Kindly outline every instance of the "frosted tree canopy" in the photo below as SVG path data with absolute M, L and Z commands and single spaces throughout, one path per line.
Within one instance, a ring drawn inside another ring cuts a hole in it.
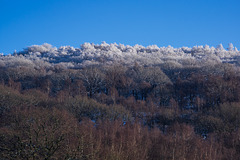
M 59 65 L 66 68 L 77 68 L 92 65 L 105 64 L 109 65 L 119 63 L 126 65 L 133 65 L 136 63 L 148 66 L 165 64 L 166 65 L 170 65 L 170 67 L 187 67 L 185 66 L 200 67 L 206 65 L 211 65 L 219 63 L 231 63 L 238 64 L 239 60 L 240 52 L 230 43 L 226 51 L 221 44 L 216 47 L 211 47 L 207 45 L 203 46 L 195 46 L 191 48 L 188 47 L 174 48 L 170 46 L 166 47 L 158 47 L 157 45 L 153 45 L 145 47 L 140 45 L 134 45 L 134 46 L 112 43 L 114 44 L 108 44 L 105 42 L 100 43 L 102 44 L 85 43 L 80 46 L 80 48 L 76 48 L 68 46 L 64 46 L 57 48 L 51 45 L 46 43 L 42 45 L 33 45 L 19 52 L 16 52 L 12 55 L 0 55 L 0 66 L 4 67 L 17 65 L 18 66 L 40 65 L 44 66 Z

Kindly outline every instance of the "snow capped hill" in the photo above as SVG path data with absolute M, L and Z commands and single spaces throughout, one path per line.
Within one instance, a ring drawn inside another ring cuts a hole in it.
M 170 46 L 166 47 L 159 47 L 155 45 L 145 47 L 140 45 L 131 46 L 127 45 L 112 43 L 114 44 L 107 44 L 105 41 L 101 44 L 86 43 L 82 44 L 80 48 L 76 48 L 68 46 L 64 46 L 57 48 L 51 45 L 46 43 L 42 45 L 35 45 L 28 47 L 22 51 L 16 52 L 12 55 L 3 56 L 2 54 L 0 57 L 0 66 L 4 67 L 13 66 L 15 65 L 20 66 L 27 66 L 31 65 L 36 67 L 36 66 L 49 66 L 57 64 L 67 68 L 77 68 L 97 64 L 106 64 L 121 63 L 127 65 L 132 65 L 137 62 L 138 64 L 150 66 L 155 65 L 169 64 L 173 67 L 181 67 L 192 66 L 200 67 L 206 65 L 211 65 L 219 63 L 233 63 L 238 64 L 240 55 L 240 53 L 231 43 L 226 51 L 221 44 L 215 48 L 207 45 L 203 46 L 195 46 L 192 48 L 185 47 L 179 48 L 174 48 Z

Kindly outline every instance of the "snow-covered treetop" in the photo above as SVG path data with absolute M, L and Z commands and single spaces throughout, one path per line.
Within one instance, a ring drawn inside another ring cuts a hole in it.
M 121 63 L 127 65 L 132 65 L 137 62 L 138 64 L 145 65 L 168 65 L 170 64 L 178 67 L 187 66 L 195 66 L 210 65 L 223 62 L 232 63 L 238 63 L 240 52 L 230 43 L 226 51 L 221 43 L 215 48 L 207 45 L 203 46 L 195 46 L 191 48 L 185 47 L 178 48 L 174 48 L 170 46 L 166 47 L 158 47 L 157 45 L 153 45 L 145 47 L 140 45 L 134 45 L 134 46 L 112 43 L 114 44 L 108 44 L 105 42 L 100 43 L 102 44 L 85 43 L 80 46 L 80 48 L 76 48 L 68 46 L 64 46 L 57 48 L 51 45 L 46 43 L 42 45 L 35 45 L 28 47 L 22 51 L 12 54 L 14 55 L 0 56 L 0 62 L 8 66 L 13 66 L 10 64 L 16 61 L 22 61 L 17 63 L 19 65 L 23 63 L 28 63 L 24 65 L 30 65 L 30 60 L 33 64 L 41 61 L 46 64 L 51 65 L 59 64 L 74 68 L 82 67 L 95 64 L 106 64 Z

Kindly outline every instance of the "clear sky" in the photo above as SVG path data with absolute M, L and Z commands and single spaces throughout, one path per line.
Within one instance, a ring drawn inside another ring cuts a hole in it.
M 203 45 L 207 44 L 214 47 L 222 42 L 225 49 L 230 42 L 240 50 L 240 0 L 0 0 L 0 53 L 12 53 L 16 50 L 19 51 L 28 46 L 36 44 L 39 45 L 45 43 L 49 43 L 57 47 L 65 45 L 76 47 L 85 42 L 91 42 L 99 44 L 103 41 L 110 43 L 119 43 L 132 45 L 139 44 L 145 46 L 156 44 L 158 47 L 171 45 L 174 47 L 180 47 L 185 46 L 192 47 L 196 45 Z

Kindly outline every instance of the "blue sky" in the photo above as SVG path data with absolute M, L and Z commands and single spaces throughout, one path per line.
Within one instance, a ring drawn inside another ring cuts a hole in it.
M 19 51 L 31 45 L 38 44 L 49 43 L 57 47 L 67 45 L 78 47 L 85 42 L 91 42 L 99 44 L 103 41 L 110 43 L 119 43 L 132 45 L 139 44 L 145 46 L 155 44 L 160 47 L 171 45 L 174 47 L 180 47 L 185 46 L 192 47 L 196 45 L 206 45 L 215 46 L 221 43 L 226 49 L 229 42 L 233 43 L 240 50 L 240 0 L 0 0 L 0 52 L 7 54 L 12 53 L 16 50 Z

